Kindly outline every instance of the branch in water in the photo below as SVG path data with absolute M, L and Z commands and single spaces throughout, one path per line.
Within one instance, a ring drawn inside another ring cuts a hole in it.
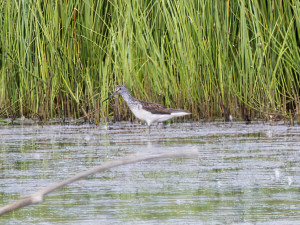
M 41 189 L 36 192 L 16 201 L 5 206 L 0 209 L 0 215 L 2 215 L 9 212 L 29 205 L 36 204 L 43 201 L 44 196 L 50 193 L 55 190 L 65 186 L 78 180 L 85 178 L 98 172 L 101 172 L 111 168 L 119 166 L 138 162 L 143 161 L 147 161 L 166 158 L 183 157 L 187 157 L 196 156 L 198 152 L 195 150 L 184 152 L 176 152 L 169 152 L 154 154 L 135 154 L 130 156 L 104 163 L 103 165 L 97 166 L 85 171 L 83 171 L 74 176 L 70 178 L 45 188 Z

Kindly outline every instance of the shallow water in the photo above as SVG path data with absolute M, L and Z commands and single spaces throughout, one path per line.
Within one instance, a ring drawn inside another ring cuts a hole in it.
M 122 123 L 96 126 L 92 125 L 70 126 L 55 125 L 49 126 L 12 126 L 0 127 L 0 205 L 2 206 L 22 196 L 74 175 L 78 172 L 124 156 L 142 152 L 165 152 L 177 150 L 183 151 L 196 150 L 200 153 L 198 157 L 169 159 L 132 164 L 118 167 L 92 176 L 49 194 L 41 204 L 26 207 L 0 217 L 0 224 L 146 224 L 277 224 L 300 224 L 300 126 L 290 127 L 284 125 L 272 126 L 261 123 L 246 125 L 242 123 L 227 124 L 217 122 L 213 123 L 184 123 L 170 124 L 161 129 L 153 127 L 150 135 L 144 131 L 144 126 L 134 123 Z

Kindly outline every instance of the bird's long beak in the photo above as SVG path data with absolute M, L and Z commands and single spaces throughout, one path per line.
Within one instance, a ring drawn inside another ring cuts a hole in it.
M 114 93 L 109 96 L 109 97 L 102 101 L 103 102 L 107 101 L 109 99 L 115 95 L 116 93 L 115 91 Z

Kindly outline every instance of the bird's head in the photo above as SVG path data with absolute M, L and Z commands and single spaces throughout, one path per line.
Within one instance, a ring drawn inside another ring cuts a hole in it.
M 119 85 L 117 86 L 116 87 L 114 93 L 112 93 L 109 97 L 104 100 L 103 101 L 103 102 L 107 100 L 116 95 L 122 95 L 124 93 L 128 92 L 127 88 L 123 85 Z

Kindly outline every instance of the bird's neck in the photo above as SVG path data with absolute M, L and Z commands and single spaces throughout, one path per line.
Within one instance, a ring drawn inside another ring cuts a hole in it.
M 132 102 L 135 102 L 136 100 L 133 96 L 132 97 L 128 91 L 126 94 L 122 94 L 122 96 L 126 103 L 128 104 Z

